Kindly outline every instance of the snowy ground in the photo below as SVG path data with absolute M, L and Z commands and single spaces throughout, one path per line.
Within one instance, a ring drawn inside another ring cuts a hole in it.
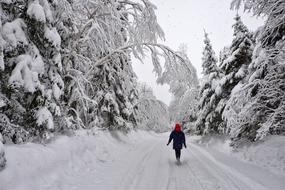
M 106 132 L 96 131 L 94 135 L 86 135 L 86 132 L 81 132 L 73 137 L 59 137 L 53 142 L 45 146 L 38 144 L 14 145 L 6 146 L 6 153 L 8 164 L 5 170 L 0 173 L 0 190 L 54 190 L 58 189 L 71 190 L 118 189 L 184 189 L 203 190 L 224 189 L 229 190 L 240 189 L 244 190 L 251 189 L 259 190 L 268 189 L 272 190 L 285 189 L 285 176 L 281 174 L 278 175 L 263 168 L 241 160 L 224 151 L 220 151 L 210 146 L 204 147 L 195 143 L 193 138 L 188 139 L 188 148 L 182 150 L 182 165 L 177 165 L 174 158 L 174 153 L 171 148 L 166 146 L 168 138 L 168 134 L 159 134 L 143 132 L 133 132 L 127 135 L 115 133 L 111 134 Z

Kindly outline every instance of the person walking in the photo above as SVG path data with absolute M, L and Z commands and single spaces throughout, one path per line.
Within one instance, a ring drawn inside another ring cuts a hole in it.
M 171 142 L 173 139 L 173 149 L 175 150 L 175 154 L 177 162 L 180 163 L 180 161 L 181 151 L 183 144 L 185 148 L 187 148 L 185 139 L 185 135 L 183 131 L 181 129 L 181 125 L 178 123 L 176 123 L 175 128 L 171 133 L 167 145 L 168 146 Z

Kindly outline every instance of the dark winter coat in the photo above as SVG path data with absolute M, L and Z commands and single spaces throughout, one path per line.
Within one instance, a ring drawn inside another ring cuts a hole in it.
M 173 149 L 182 149 L 182 146 L 183 144 L 186 149 L 185 135 L 183 131 L 181 131 L 180 125 L 178 129 L 178 126 L 176 126 L 174 131 L 171 132 L 169 139 L 168 144 L 173 140 Z

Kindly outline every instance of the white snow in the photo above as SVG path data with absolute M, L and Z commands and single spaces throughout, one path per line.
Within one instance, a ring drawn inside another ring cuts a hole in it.
M 42 6 L 44 9 L 46 19 L 50 22 L 53 22 L 53 17 L 49 2 L 46 0 L 41 0 L 40 2 Z
M 242 90 L 243 85 L 240 83 L 239 83 L 232 89 L 231 94 L 232 95 Z
M 65 88 L 64 87 L 64 82 L 61 77 L 55 69 L 50 69 L 49 74 L 49 76 L 52 82 L 57 84 L 57 86 L 61 89 Z
M 45 13 L 44 8 L 40 5 L 38 0 L 35 0 L 31 3 L 30 4 L 28 8 L 27 13 L 30 17 L 35 19 L 40 22 L 46 23 L 46 17 Z
M 54 64 L 58 66 L 60 71 L 62 71 L 62 64 L 61 59 L 62 61 L 61 55 L 62 54 L 58 53 L 53 57 L 53 60 Z
M 13 1 L 14 0 L 0 0 L 1 3 L 11 4 Z
M 245 144 L 241 147 L 235 150 L 229 145 L 231 141 L 216 137 L 211 137 L 205 141 L 200 138 L 196 137 L 193 141 L 199 144 L 206 146 L 210 152 L 219 152 L 231 156 L 235 157 L 235 159 L 239 159 L 263 168 L 269 171 L 278 175 L 281 175 L 285 177 L 285 136 L 267 136 L 263 141 L 259 141 L 254 143 L 249 144 Z
M 236 59 L 236 55 L 238 55 L 240 50 L 241 49 L 237 49 L 233 52 L 232 52 L 230 56 L 225 59 L 223 63 L 220 67 L 223 68 L 227 69 L 232 62 Z
M 52 45 L 56 47 L 56 48 L 60 48 L 61 42 L 61 38 L 57 31 L 58 30 L 54 27 L 50 29 L 51 28 L 46 27 L 45 30 L 45 37 L 48 41 L 52 43 Z
M 11 22 L 8 22 L 3 25 L 2 30 L 3 39 L 9 43 L 12 47 L 18 47 L 16 46 L 20 43 L 21 44 L 27 45 L 28 43 L 27 39 L 23 30 L 23 28 L 26 28 L 26 26 L 25 22 L 21 19 L 18 18 Z
M 36 114 L 37 120 L 37 125 L 40 126 L 44 125 L 45 126 L 49 129 L 53 129 L 54 128 L 53 117 L 49 110 L 48 111 L 47 107 L 43 107 L 39 109 Z
M 0 99 L 0 108 L 6 106 L 6 104 L 4 100 L 2 99 Z
M 219 85 L 217 85 L 215 89 L 215 93 L 218 97 L 219 96 L 221 95 L 223 91 L 222 92 L 222 87 Z
M 59 99 L 62 94 L 62 91 L 61 90 L 58 86 L 57 84 L 53 84 L 52 88 L 53 90 L 53 94 L 56 100 L 60 100 Z
M 39 74 L 44 74 L 45 70 L 45 65 L 41 55 L 40 54 L 40 53 L 36 46 L 32 46 L 31 51 L 32 56 L 33 54 L 32 59 L 33 57 L 32 63 L 31 61 L 29 68 L 30 66 L 31 70 Z
M 263 142 L 256 143 L 251 145 L 252 146 L 246 146 L 242 148 L 239 152 L 234 153 L 234 155 L 238 156 L 240 158 L 255 164 L 259 166 L 261 166 L 277 174 L 285 176 L 285 137 L 283 136 L 270 136 L 265 138 Z
M 52 113 L 54 113 L 55 116 L 61 116 L 61 111 L 59 105 L 58 107 L 56 103 L 51 103 L 50 105 L 50 109 Z
M 4 107 L 5 106 L 6 106 L 8 101 L 6 97 L 0 93 L 0 108 Z M 1 142 L 1 138 L 0 140 Z
M 235 78 L 242 78 L 246 76 L 245 69 L 244 67 L 241 67 L 235 75 Z
M 3 48 L 3 44 L 6 42 L 2 39 L 1 32 L 0 34 L 0 70 L 3 71 L 5 70 L 5 65 L 3 51 L 2 52 Z
M 5 67 L 4 58 L 1 54 L 0 57 L 0 70 L 3 71 L 4 71 Z M 1 40 L 0 42 L 1 44 Z
M 277 175 L 265 169 L 247 162 L 242 161 L 234 156 L 230 155 L 228 150 L 224 152 L 218 150 L 225 149 L 222 147 L 204 146 L 196 143 L 198 137 L 192 137 L 188 138 L 187 149 L 182 150 L 182 161 L 181 165 L 177 165 L 174 158 L 174 152 L 170 146 L 166 146 L 169 134 L 158 134 L 141 131 L 136 132 L 132 132 L 127 135 L 116 132 L 109 132 L 101 131 L 95 128 L 95 130 L 89 131 L 78 131 L 75 136 L 71 137 L 63 136 L 59 137 L 54 141 L 46 145 L 29 143 L 24 145 L 6 145 L 6 155 L 8 162 L 5 170 L 0 173 L 0 189 L 11 190 L 35 190 L 39 189 L 43 190 L 50 189 L 72 190 L 115 189 L 153 189 L 157 190 L 164 189 L 177 189 L 212 190 L 216 189 L 233 190 L 237 189 L 254 190 L 262 190 L 266 189 L 283 190 L 285 185 L 285 176 L 281 175 Z
M 11 75 L 9 79 L 9 83 L 16 86 L 16 87 L 20 86 L 24 86 L 25 89 L 29 92 L 33 92 L 37 89 L 36 88 L 40 86 L 40 83 L 38 77 L 38 73 L 32 70 L 36 70 L 40 71 L 43 63 L 38 60 L 33 60 L 31 56 L 27 54 L 22 55 L 18 56 L 16 60 L 17 64 L 13 70 Z

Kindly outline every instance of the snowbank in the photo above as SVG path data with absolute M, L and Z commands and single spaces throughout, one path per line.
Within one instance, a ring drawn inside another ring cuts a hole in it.
M 238 150 L 239 151 L 232 154 L 242 159 L 263 167 L 270 170 L 275 173 L 284 175 L 285 177 L 285 137 L 283 136 L 271 136 L 264 140 L 263 142 L 250 145 L 251 146 L 246 146 Z
M 119 155 L 128 155 L 128 151 L 133 148 L 133 144 L 148 138 L 152 138 L 156 135 L 149 132 L 139 131 L 126 134 L 115 132 L 108 132 L 95 129 L 88 131 L 77 131 L 75 136 L 70 137 L 66 136 L 60 136 L 52 142 L 46 145 L 30 143 L 21 145 L 6 145 L 6 152 L 7 164 L 4 170 L 0 172 L 0 189 L 11 190 L 19 189 L 20 190 L 45 189 L 92 189 L 97 188 L 101 178 L 106 178 L 109 176 L 104 176 L 104 168 L 115 161 Z M 94 179 L 94 176 L 98 176 L 98 179 Z
M 223 137 L 205 137 L 201 138 L 201 136 L 191 136 L 190 141 L 201 145 L 207 147 L 209 151 L 213 150 L 233 156 L 240 160 L 252 163 L 252 164 L 263 167 L 265 169 L 269 170 L 274 173 L 284 175 L 285 177 L 285 136 L 270 136 L 265 139 L 261 142 L 252 143 L 252 144 L 245 145 L 241 148 L 234 150 L 230 145 L 231 141 Z

